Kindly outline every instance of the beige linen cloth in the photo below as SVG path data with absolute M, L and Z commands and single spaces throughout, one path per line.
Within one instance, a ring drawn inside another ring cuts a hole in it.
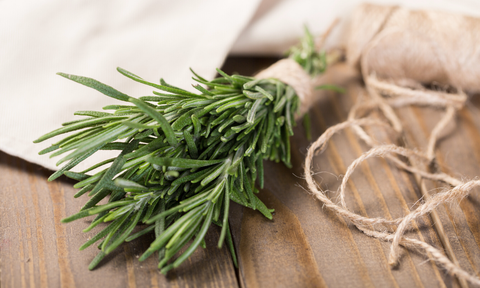
M 215 74 L 215 68 L 220 67 L 228 53 L 239 54 L 279 55 L 296 42 L 303 32 L 303 25 L 307 24 L 313 33 L 321 34 L 337 16 L 343 20 L 332 36 L 329 45 L 342 45 L 345 38 L 344 27 L 348 26 L 350 12 L 362 1 L 356 0 L 323 1 L 293 0 L 206 0 L 202 1 L 188 0 L 171 1 L 145 0 L 141 1 L 113 0 L 96 1 L 92 0 L 74 1 L 50 0 L 0 0 L 0 150 L 51 169 L 56 169 L 55 160 L 37 152 L 61 138 L 33 145 L 32 140 L 58 127 L 64 122 L 79 119 L 72 114 L 79 110 L 99 110 L 104 106 L 115 103 L 114 99 L 104 96 L 98 92 L 67 80 L 54 74 L 60 72 L 92 77 L 134 97 L 151 95 L 151 89 L 135 83 L 116 72 L 115 68 L 119 66 L 153 82 L 162 77 L 169 83 L 189 89 L 192 82 L 189 67 L 210 80 Z M 480 16 L 480 2 L 470 0 L 436 0 L 422 1 L 414 0 L 382 0 L 369 2 L 384 4 L 397 4 L 410 8 L 442 10 Z M 102 155 L 94 155 L 78 169 L 97 162 Z

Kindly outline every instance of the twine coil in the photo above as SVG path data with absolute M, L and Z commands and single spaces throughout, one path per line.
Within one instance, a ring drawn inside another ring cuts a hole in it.
M 306 157 L 304 171 L 309 192 L 330 209 L 351 222 L 366 235 L 385 241 L 392 242 L 389 258 L 390 265 L 396 265 L 400 255 L 399 245 L 420 251 L 451 274 L 457 276 L 461 286 L 466 287 L 466 281 L 480 286 L 480 279 L 462 269 L 454 257 L 450 259 L 439 250 L 425 242 L 406 237 L 405 232 L 413 228 L 413 220 L 431 213 L 436 213 L 434 209 L 440 204 L 460 200 L 468 195 L 475 188 L 480 186 L 479 179 L 465 182 L 442 172 L 433 173 L 426 168 L 434 160 L 436 143 L 447 124 L 455 120 L 456 112 L 464 106 L 468 96 L 463 91 L 473 92 L 480 91 L 480 19 L 440 12 L 424 11 L 411 11 L 397 7 L 385 7 L 366 4 L 359 7 L 354 14 L 351 32 L 346 53 L 348 63 L 360 68 L 365 84 L 367 99 L 357 103 L 351 110 L 347 121 L 330 127 L 309 147 Z M 451 187 L 426 199 L 424 203 L 404 217 L 392 219 L 366 217 L 355 213 L 348 208 L 345 201 L 346 185 L 355 169 L 362 163 L 372 157 L 384 157 L 399 167 L 412 173 L 420 179 L 429 179 L 446 183 Z M 371 148 L 348 167 L 339 190 L 339 204 L 332 201 L 314 180 L 313 157 L 325 149 L 332 135 L 350 127 Z M 403 133 L 403 127 L 393 108 L 406 105 L 414 105 L 432 107 L 445 110 L 444 115 L 432 131 L 425 152 L 421 152 L 392 144 L 381 145 L 361 127 L 373 125 L 387 127 L 399 133 Z M 292 86 L 302 100 L 302 114 L 307 110 L 312 101 L 311 79 L 290 60 L 283 60 L 275 67 L 269 68 L 257 75 L 262 78 L 275 77 Z M 456 93 L 426 89 L 423 85 L 431 83 L 455 88 Z M 380 110 L 388 121 L 384 122 L 371 118 L 368 113 L 375 109 Z M 401 155 L 407 158 L 408 162 L 401 161 L 396 155 Z
M 480 92 L 480 19 L 457 14 L 435 11 L 414 11 L 395 6 L 389 7 L 370 4 L 363 4 L 357 8 L 353 14 L 349 38 L 348 38 L 346 55 L 349 65 L 360 67 L 362 61 L 369 63 L 369 69 L 378 75 L 376 76 L 397 79 L 408 78 L 420 83 L 432 83 L 447 84 L 469 92 Z M 364 54 L 368 46 L 373 43 L 370 54 Z

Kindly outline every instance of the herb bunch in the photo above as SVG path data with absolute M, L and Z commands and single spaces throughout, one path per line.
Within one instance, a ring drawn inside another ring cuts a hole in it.
M 74 113 L 87 118 L 66 123 L 61 127 L 33 141 L 37 143 L 61 134 L 70 133 L 67 137 L 40 152 L 40 154 L 52 153 L 51 156 L 65 155 L 56 164 L 66 163 L 48 179 L 51 181 L 63 175 L 79 181 L 74 187 L 79 189 L 74 198 L 87 193 L 90 198 L 80 212 L 61 220 L 65 223 L 85 217 L 97 215 L 85 233 L 104 221 L 110 224 L 79 248 L 84 249 L 97 242 L 100 251 L 88 268 L 93 269 L 105 256 L 126 241 L 130 241 L 150 232 L 154 232 L 156 238 L 140 258 L 141 262 L 158 250 L 160 272 L 165 273 L 185 261 L 200 245 L 205 246 L 204 236 L 212 223 L 222 227 L 218 243 L 219 248 L 226 242 L 236 266 L 236 260 L 228 220 L 230 200 L 259 211 L 267 218 L 272 219 L 272 211 L 255 195 L 259 192 L 255 185 L 263 186 L 263 159 L 285 163 L 290 168 L 290 144 L 289 137 L 293 135 L 294 114 L 301 103 L 293 88 L 275 79 L 259 79 L 238 75 L 229 75 L 218 69 L 220 77 L 209 81 L 192 72 L 197 83 L 194 87 L 200 93 L 195 93 L 167 84 L 162 78 L 159 84 L 147 81 L 119 67 L 119 73 L 137 82 L 156 88 L 154 95 L 137 98 L 131 97 L 109 86 L 90 78 L 60 73 L 64 77 L 94 89 L 108 96 L 125 102 L 125 105 L 112 105 L 102 108 L 110 112 L 82 111 Z M 119 150 L 119 156 L 101 162 L 81 172 L 70 171 L 78 164 L 99 150 Z M 138 224 L 144 224 L 142 230 L 133 232 Z M 179 251 L 190 242 L 189 247 L 179 255 Z M 108 203 L 98 204 L 107 197 Z M 94 169 L 101 170 L 92 174 Z

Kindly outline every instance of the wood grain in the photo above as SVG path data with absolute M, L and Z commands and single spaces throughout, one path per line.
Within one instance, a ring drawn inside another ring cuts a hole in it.
M 88 225 L 88 219 L 66 224 L 59 223 L 61 219 L 76 212 L 87 198 L 74 199 L 73 182 L 63 178 L 59 181 L 46 182 L 50 172 L 38 166 L 0 152 L 0 269 L 0 287 L 258 287 L 458 287 L 458 282 L 416 251 L 402 250 L 401 263 L 397 269 L 390 269 L 387 260 L 390 244 L 373 239 L 360 232 L 349 222 L 326 209 L 306 191 L 301 172 L 308 143 L 302 125 L 297 125 L 292 141 L 292 161 L 295 168 L 289 169 L 280 163 L 265 162 L 265 187 L 258 196 L 269 206 L 276 210 L 273 220 L 265 219 L 260 213 L 235 205 L 231 207 L 230 221 L 239 260 L 239 271 L 234 268 L 228 250 L 215 248 L 219 232 L 215 227 L 207 235 L 207 249 L 200 249 L 180 267 L 165 276 L 158 272 L 156 259 L 152 256 L 144 262 L 137 261 L 138 256 L 146 250 L 153 236 L 149 235 L 122 246 L 106 258 L 96 270 L 88 271 L 87 266 L 98 250 L 95 246 L 79 252 L 77 248 L 96 232 L 82 233 Z M 402 217 L 417 206 L 422 197 L 415 177 L 397 168 L 384 159 L 370 159 L 356 171 L 349 182 L 346 202 L 351 210 L 366 216 L 393 218 Z M 439 169 L 463 179 L 471 179 L 480 176 L 480 97 L 474 97 L 442 137 L 436 155 Z M 463 269 L 480 276 L 480 197 L 477 188 L 470 196 L 457 203 L 443 204 L 437 210 L 456 257 Z M 344 121 L 350 108 L 364 89 L 357 73 L 341 65 L 329 70 L 323 81 L 340 85 L 349 90 L 344 94 L 317 90 L 317 103 L 311 108 L 313 138 L 319 137 L 329 126 Z M 349 164 L 369 148 L 349 130 L 345 130 L 334 137 L 324 152 L 315 158 L 316 180 L 332 199 L 337 199 L 336 191 Z M 442 114 L 441 110 L 407 107 L 396 110 L 406 130 L 400 139 L 388 130 L 370 126 L 367 131 L 384 143 L 405 143 L 411 147 L 425 148 L 429 134 Z M 250 75 L 274 62 L 276 58 L 254 58 L 230 57 L 222 69 L 228 73 L 235 72 Z M 414 224 L 417 229 L 410 231 L 407 236 L 425 241 L 438 248 L 443 249 L 430 217 L 423 217 Z M 427 182 L 427 187 L 432 194 L 443 189 L 439 184 Z

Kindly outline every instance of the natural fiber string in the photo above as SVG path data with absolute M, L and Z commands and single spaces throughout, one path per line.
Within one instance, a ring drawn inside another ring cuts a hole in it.
M 461 109 L 467 100 L 467 96 L 463 93 L 454 95 L 437 91 L 412 89 L 402 87 L 398 85 L 380 81 L 374 74 L 369 76 L 367 80 L 368 84 L 380 92 L 392 97 L 393 98 L 387 100 L 390 106 L 399 107 L 410 105 L 416 105 L 443 108 L 450 106 L 452 106 L 457 109 Z
M 376 99 L 379 104 L 382 111 L 398 132 L 401 124 L 393 109 L 388 109 L 385 105 L 386 101 L 379 97 L 380 93 L 385 96 L 395 96 L 395 93 L 403 88 L 396 85 L 389 87 L 391 89 L 375 90 L 372 83 L 382 84 L 376 80 L 375 73 L 369 73 L 369 64 L 368 57 L 372 49 L 376 47 L 382 40 L 392 35 L 402 32 L 400 28 L 396 27 L 392 29 L 386 29 L 378 33 L 366 46 L 361 56 L 361 71 L 366 83 L 367 90 L 372 98 Z M 455 106 L 462 108 L 466 98 L 462 91 L 457 97 L 454 96 L 446 97 L 444 105 L 447 107 L 447 112 L 441 121 L 436 125 L 429 138 L 427 149 L 427 157 L 433 161 L 434 155 L 434 148 L 439 134 L 452 118 L 456 111 Z M 458 266 L 458 261 L 453 253 L 448 239 L 442 232 L 444 231 L 443 226 L 439 220 L 440 219 L 436 211 L 431 211 L 436 229 L 438 230 L 441 241 L 454 264 Z M 399 253 L 399 239 L 403 233 L 401 229 L 396 232 L 395 240 L 392 244 L 389 257 L 389 264 L 393 266 L 398 263 Z M 416 93 L 416 101 L 411 101 L 411 104 L 421 105 L 425 105 L 427 101 L 438 96 L 428 90 L 427 93 Z M 447 67 L 447 62 L 451 63 L 454 61 L 448 61 L 439 50 L 432 40 L 429 44 L 437 57 L 439 63 L 441 63 L 443 68 Z M 421 187 L 421 192 L 427 200 L 429 196 L 422 179 L 419 181 L 421 175 L 417 171 L 417 180 Z M 462 287 L 466 287 L 465 279 L 459 278 L 460 283 Z M 458 99 L 464 100 L 460 103 L 454 101 Z M 450 79 L 449 73 L 445 73 L 448 75 L 447 79 Z M 411 163 L 416 166 L 416 161 Z M 454 178 L 449 176 L 447 178 Z M 421 86 L 419 82 L 418 86 Z
M 312 97 L 313 95 L 311 82 L 311 78 L 299 64 L 295 61 L 293 59 L 287 58 L 278 61 L 259 73 L 254 77 L 258 79 L 275 78 L 292 87 L 295 91 L 301 102 L 300 109 L 296 116 L 297 120 L 307 112 L 312 102 Z
M 411 226 L 412 221 L 433 211 L 438 205 L 460 199 L 468 195 L 473 188 L 480 186 L 480 181 L 471 181 L 464 183 L 444 173 L 434 174 L 422 171 L 405 164 L 400 166 L 427 179 L 454 183 L 458 185 L 444 192 L 438 193 L 405 217 L 389 220 L 382 218 L 371 218 L 362 216 L 348 210 L 344 198 L 347 181 L 357 166 L 370 157 L 387 156 L 390 160 L 389 153 L 396 153 L 408 157 L 414 157 L 428 161 L 427 157 L 421 153 L 393 145 L 376 146 L 357 159 L 349 166 L 343 179 L 340 193 L 341 205 L 336 204 L 328 198 L 323 190 L 317 186 L 313 178 L 312 164 L 314 155 L 325 148 L 329 139 L 336 133 L 347 128 L 365 125 L 386 125 L 378 120 L 366 118 L 343 122 L 331 127 L 311 145 L 307 152 L 304 172 L 309 191 L 328 208 L 351 221 L 355 226 L 368 235 L 386 241 L 393 241 L 392 248 L 393 256 L 389 256 L 390 260 L 398 258 L 395 246 L 402 245 L 408 248 L 416 248 L 428 253 L 432 260 L 444 267 L 450 273 L 476 284 L 480 286 L 480 280 L 469 274 L 453 263 L 438 250 L 426 243 L 416 240 L 403 237 L 404 232 Z M 394 234 L 385 233 L 384 231 L 398 225 Z
M 454 106 L 448 106 L 446 109 L 445 115 L 443 117 L 437 124 L 432 131 L 428 142 L 426 154 L 428 158 L 429 158 L 432 162 L 435 156 L 434 153 L 436 143 L 439 137 L 441 132 L 444 130 L 448 123 L 452 121 L 453 120 L 457 110 Z
M 349 64 L 353 67 L 359 67 L 361 58 L 365 58 L 365 47 L 382 33 L 388 34 L 380 39 L 366 61 L 370 64 L 371 71 L 375 71 L 377 76 L 384 78 L 400 79 L 405 78 L 412 79 L 420 83 L 437 83 L 441 85 L 447 84 L 471 92 L 480 92 L 480 37 L 480 19 L 459 14 L 428 10 L 411 10 L 401 7 L 383 6 L 372 4 L 362 4 L 356 9 L 351 18 L 350 32 L 347 42 L 346 57 Z
M 392 242 L 389 258 L 389 263 L 395 265 L 398 261 L 400 245 L 422 251 L 432 260 L 452 274 L 458 276 L 461 286 L 466 286 L 465 280 L 480 286 L 480 280 L 459 267 L 457 260 L 453 262 L 437 249 L 424 242 L 403 236 L 415 219 L 431 213 L 435 213 L 434 209 L 439 205 L 449 202 L 458 201 L 465 197 L 476 187 L 480 187 L 480 181 L 476 180 L 464 182 L 444 173 L 430 173 L 418 168 L 414 163 L 423 162 L 422 166 L 427 166 L 434 158 L 435 147 L 440 135 L 455 116 L 458 109 L 462 108 L 467 98 L 460 88 L 457 94 L 446 93 L 424 89 L 418 82 L 407 78 L 407 82 L 414 83 L 415 89 L 404 87 L 377 79 L 375 73 L 370 73 L 366 55 L 384 38 L 397 31 L 389 31 L 375 36 L 368 44 L 362 54 L 360 59 L 362 72 L 369 98 L 368 104 L 356 104 L 350 112 L 348 120 L 329 128 L 309 147 L 305 162 L 305 177 L 310 192 L 328 208 L 351 221 L 356 227 L 367 235 L 382 240 Z M 392 220 L 364 217 L 349 210 L 345 201 L 345 191 L 348 180 L 358 165 L 372 157 L 385 157 L 401 168 L 406 170 L 422 178 L 445 182 L 454 187 L 427 198 L 427 193 L 425 203 L 404 217 Z M 445 113 L 432 131 L 428 141 L 427 150 L 425 154 L 395 145 L 380 145 L 360 126 L 371 125 L 386 126 L 377 120 L 366 118 L 356 119 L 361 109 L 368 111 L 378 108 L 388 120 L 395 131 L 401 133 L 403 128 L 399 119 L 392 108 L 406 105 L 414 105 L 445 108 Z M 348 167 L 340 187 L 340 201 L 339 205 L 330 200 L 313 179 L 312 163 L 314 155 L 325 149 L 328 141 L 334 134 L 346 128 L 352 128 L 360 138 L 372 148 L 357 159 Z M 409 159 L 410 164 L 404 162 L 391 154 L 403 155 Z M 440 63 L 447 63 L 451 67 L 453 62 L 440 57 Z

